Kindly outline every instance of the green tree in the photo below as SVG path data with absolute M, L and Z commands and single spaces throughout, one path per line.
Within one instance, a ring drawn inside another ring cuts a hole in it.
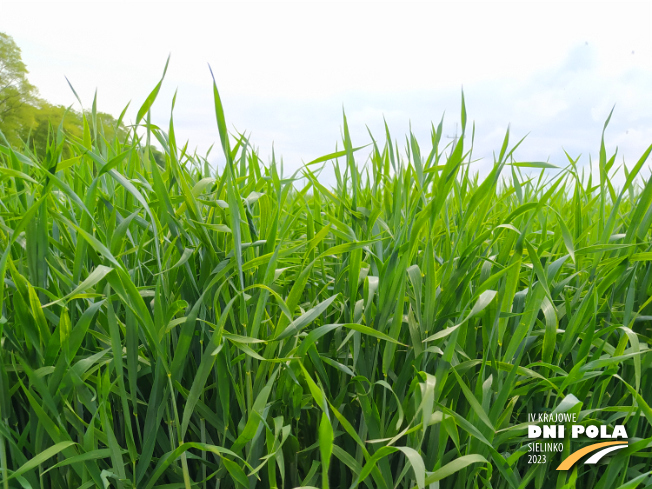
M 33 109 L 30 124 L 22 127 L 19 133 L 20 139 L 26 142 L 32 152 L 38 156 L 43 156 L 47 149 L 48 142 L 55 132 L 63 120 L 63 130 L 68 137 L 77 138 L 81 138 L 83 134 L 83 121 L 81 115 L 75 111 L 71 110 L 66 111 L 65 107 L 51 104 L 44 100 L 38 100 Z
M 34 109 L 31 125 L 23 127 L 20 133 L 21 140 L 25 141 L 33 153 L 41 157 L 45 154 L 48 142 L 55 133 L 60 125 L 67 138 L 80 141 L 83 137 L 83 117 L 81 113 L 61 105 L 54 105 L 44 100 L 38 100 Z M 123 144 L 127 137 L 127 131 L 123 124 L 119 125 L 114 117 L 107 113 L 99 112 L 93 117 L 90 112 L 86 112 L 85 116 L 90 127 L 97 123 L 98 138 L 110 142 L 117 138 Z M 66 146 L 64 156 L 69 157 L 70 148 Z M 95 131 L 91 129 L 91 138 L 94 142 Z
M 21 57 L 21 51 L 10 35 L 0 32 L 0 130 L 12 147 L 23 150 L 26 144 L 28 150 L 41 157 L 45 154 L 49 139 L 61 124 L 67 137 L 78 140 L 83 134 L 83 117 L 81 113 L 61 105 L 55 105 L 38 97 L 38 91 L 27 79 L 28 70 Z M 118 125 L 114 117 L 109 114 L 99 112 L 93 117 L 87 113 L 86 117 L 90 124 L 97 124 L 97 135 L 111 142 L 116 136 L 123 143 L 128 131 L 122 124 Z
M 37 100 L 37 90 L 27 79 L 28 70 L 22 60 L 20 49 L 9 35 L 0 32 L 0 128 L 11 144 L 17 144 L 20 139 L 19 135 L 25 127 L 30 127 L 34 122 L 34 104 Z

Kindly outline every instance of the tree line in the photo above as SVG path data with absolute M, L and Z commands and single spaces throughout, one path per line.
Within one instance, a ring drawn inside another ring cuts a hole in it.
M 37 88 L 29 82 L 27 67 L 21 58 L 21 50 L 10 35 L 0 32 L 0 144 L 5 144 L 40 157 L 45 154 L 49 140 L 60 125 L 68 137 L 83 138 L 83 114 L 69 107 L 53 104 L 40 97 Z M 127 131 L 123 124 L 107 113 L 97 112 L 95 116 L 95 122 L 100 125 L 106 138 L 110 140 L 117 134 L 121 139 L 127 135 Z

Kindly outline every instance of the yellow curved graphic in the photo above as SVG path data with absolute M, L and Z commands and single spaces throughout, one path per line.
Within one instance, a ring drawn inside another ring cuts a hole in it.
M 567 470 L 571 468 L 577 461 L 585 455 L 589 453 L 604 447 L 615 445 L 627 445 L 627 442 L 600 442 L 582 448 L 576 451 L 571 454 L 558 466 L 556 470 Z

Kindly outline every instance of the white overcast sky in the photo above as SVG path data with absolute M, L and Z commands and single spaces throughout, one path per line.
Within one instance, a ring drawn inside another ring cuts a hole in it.
M 437 124 L 444 113 L 446 134 L 453 137 L 459 119 L 460 91 L 464 88 L 469 121 L 476 121 L 476 156 L 484 159 L 475 166 L 480 170 L 490 165 L 510 123 L 513 142 L 530 133 L 516 153 L 519 160 L 545 160 L 565 165 L 564 149 L 585 164 L 598 155 L 602 125 L 614 104 L 615 111 L 605 139 L 609 153 L 618 148 L 618 160 L 633 165 L 652 140 L 652 56 L 650 3 L 542 2 L 425 2 L 419 3 L 255 2 L 37 2 L 0 0 L 0 29 L 14 38 L 30 71 L 29 79 L 49 102 L 68 105 L 77 103 L 63 76 L 67 76 L 88 108 L 97 87 L 99 109 L 117 116 L 130 100 L 127 118 L 133 120 L 137 110 L 160 78 L 167 56 L 171 53 L 170 69 L 153 110 L 154 123 L 167 125 L 173 92 L 179 90 L 174 114 L 177 137 L 202 153 L 218 138 L 213 109 L 211 81 L 207 63 L 211 64 L 223 99 L 228 127 L 247 132 L 265 160 L 274 149 L 284 159 L 286 172 L 333 150 L 340 139 L 344 107 L 355 146 L 370 142 L 367 125 L 377 139 L 383 140 L 383 116 L 401 145 L 410 126 L 427 151 L 431 123 Z M 220 156 L 216 144 L 212 159 Z

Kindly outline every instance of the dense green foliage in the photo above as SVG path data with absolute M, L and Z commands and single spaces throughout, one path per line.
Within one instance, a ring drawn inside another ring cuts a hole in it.
M 0 32 L 0 121 L 2 132 L 13 134 L 18 133 L 24 124 L 24 121 L 30 119 L 29 110 L 35 100 L 35 88 L 27 79 L 27 69 L 22 60 L 20 48 L 15 43 L 11 37 L 4 33 Z
M 216 114 L 226 165 L 220 170 L 177 146 L 172 119 L 167 132 L 145 122 L 158 86 L 139 111 L 140 136 L 133 133 L 125 140 L 107 137 L 93 112 L 83 119 L 83 132 L 78 138 L 59 127 L 42 158 L 2 145 L 0 149 L 0 275 L 5 279 L 0 292 L 0 487 L 276 488 L 365 486 L 371 488 L 579 487 L 614 488 L 630 482 L 649 484 L 649 446 L 652 440 L 650 325 L 652 273 L 650 242 L 652 181 L 641 179 L 648 151 L 637 164 L 619 165 L 600 148 L 599 177 L 582 172 L 571 158 L 565 168 L 515 161 L 508 134 L 488 176 L 475 176 L 463 100 L 461 137 L 445 148 L 440 142 L 443 126 L 434 127 L 427 153 L 410 134 L 403 155 L 387 132 L 385 142 L 354 149 L 344 118 L 342 150 L 311 162 L 291 177 L 280 175 L 275 160 L 264 166 L 244 135 L 228 136 L 221 102 L 215 88 Z M 560 460 L 588 440 L 566 444 L 563 453 L 548 453 L 548 464 L 527 464 L 527 413 L 576 412 L 582 424 L 626 425 L 631 446 L 596 465 L 577 464 L 572 471 L 554 471 Z M 320 179 L 320 167 L 334 161 L 337 183 L 330 189 Z M 150 150 L 153 140 L 163 148 L 164 160 L 157 164 Z M 622 191 L 611 184 L 617 173 L 625 174 Z
M 55 128 L 62 124 L 65 134 L 81 137 L 83 130 L 83 116 L 78 112 L 60 105 L 54 105 L 39 97 L 37 89 L 27 79 L 28 70 L 21 57 L 21 51 L 11 37 L 0 31 L 0 130 L 4 136 L 0 141 L 16 147 L 26 147 L 39 158 L 44 157 L 48 140 Z M 113 131 L 117 131 L 119 137 L 124 140 L 126 129 L 107 113 L 96 113 L 95 117 L 104 124 L 104 130 L 108 138 L 113 138 Z M 67 157 L 68 148 L 63 150 Z

